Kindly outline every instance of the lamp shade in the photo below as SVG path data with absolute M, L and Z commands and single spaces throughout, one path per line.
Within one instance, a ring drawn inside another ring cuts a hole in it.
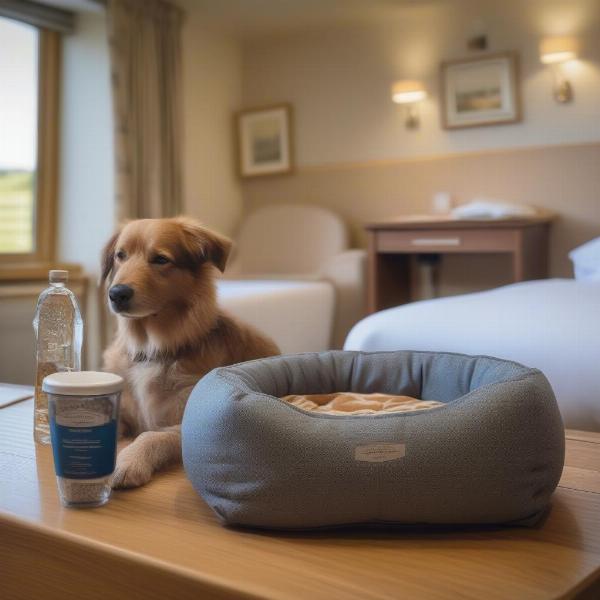
M 577 58 L 577 43 L 576 39 L 568 37 L 552 37 L 543 39 L 540 44 L 540 61 L 546 64 L 559 63 Z
M 392 86 L 392 100 L 397 103 L 403 104 L 404 103 L 413 103 L 422 100 L 426 97 L 426 92 L 422 83 L 418 81 L 410 80 L 401 80 L 396 82 Z

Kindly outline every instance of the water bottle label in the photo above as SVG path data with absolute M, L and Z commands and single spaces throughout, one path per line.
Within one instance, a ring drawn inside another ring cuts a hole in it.
M 57 411 L 50 423 L 52 448 L 54 456 L 55 469 L 57 476 L 73 479 L 86 479 L 97 478 L 109 475 L 114 471 L 116 452 L 117 424 L 116 419 L 107 420 L 106 415 L 102 414 L 81 407 L 68 411 Z

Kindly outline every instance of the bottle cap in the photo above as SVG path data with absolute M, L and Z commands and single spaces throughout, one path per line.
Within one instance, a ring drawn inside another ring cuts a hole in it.
M 68 270 L 49 270 L 49 283 L 66 283 L 68 280 Z
M 124 382 L 122 378 L 115 374 L 103 372 L 83 371 L 66 371 L 52 374 L 45 377 L 42 383 L 42 390 L 47 393 L 63 395 L 88 396 L 109 394 L 121 391 L 123 388 Z

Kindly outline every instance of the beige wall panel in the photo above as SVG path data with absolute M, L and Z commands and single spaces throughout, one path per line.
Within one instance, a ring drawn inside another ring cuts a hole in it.
M 557 146 L 445 156 L 436 158 L 364 163 L 317 168 L 307 167 L 288 177 L 258 179 L 244 183 L 247 210 L 251 211 L 265 204 L 287 202 L 320 204 L 342 215 L 352 229 L 354 242 L 362 247 L 365 243 L 362 225 L 367 222 L 383 220 L 404 214 L 428 212 L 434 192 L 448 191 L 460 202 L 481 196 L 543 207 L 559 214 L 551 233 L 550 272 L 552 276 L 571 276 L 572 270 L 567 254 L 570 249 L 600 234 L 600 144 L 584 144 L 571 146 Z M 453 257 L 447 259 L 447 276 L 443 282 L 446 293 L 482 288 L 493 282 L 505 283 L 509 277 L 508 262 L 500 257 Z

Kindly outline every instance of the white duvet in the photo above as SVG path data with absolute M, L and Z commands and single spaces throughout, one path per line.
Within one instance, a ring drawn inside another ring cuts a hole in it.
M 334 308 L 334 289 L 330 283 L 320 281 L 240 280 L 219 280 L 217 284 L 219 304 L 228 312 L 255 327 L 273 339 L 278 345 L 283 353 L 293 353 L 326 350 L 330 348 L 332 335 Z
M 365 318 L 352 329 L 345 343 L 345 349 L 366 351 L 403 349 L 445 351 L 488 355 L 514 360 L 543 371 L 554 388 L 566 427 L 600 431 L 600 282 L 584 282 L 572 280 L 555 279 L 520 283 L 484 292 L 413 303 L 380 312 Z

